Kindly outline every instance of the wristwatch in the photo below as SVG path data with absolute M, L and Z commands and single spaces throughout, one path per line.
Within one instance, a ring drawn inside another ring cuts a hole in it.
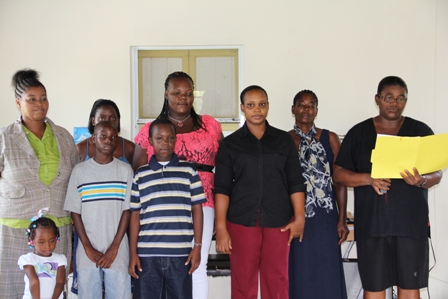
M 419 185 L 416 187 L 420 187 L 420 188 L 424 186 L 425 184 L 426 186 L 427 181 L 427 177 L 426 176 L 422 176 L 424 179 L 424 181 Z

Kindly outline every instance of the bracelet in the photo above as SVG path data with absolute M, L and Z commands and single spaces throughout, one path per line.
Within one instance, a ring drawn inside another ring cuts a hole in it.
M 194 243 L 194 246 L 202 246 L 202 244 L 200 243 Z
M 422 176 L 424 179 L 423 183 L 417 186 L 417 187 L 421 187 L 420 188 L 424 186 L 425 184 L 426 186 L 427 181 L 427 177 L 426 176 Z

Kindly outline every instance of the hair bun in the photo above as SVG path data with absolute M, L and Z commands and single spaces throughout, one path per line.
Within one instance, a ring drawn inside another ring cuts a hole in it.
M 20 70 L 15 73 L 12 79 L 12 85 L 14 88 L 21 83 L 28 80 L 34 80 L 39 81 L 39 74 L 36 70 L 30 69 L 22 69 L 24 70 Z
M 16 98 L 20 98 L 24 92 L 26 92 L 29 88 L 34 87 L 41 87 L 45 89 L 44 85 L 39 81 L 39 74 L 36 70 L 30 69 L 22 69 L 24 70 L 20 70 L 15 73 L 12 79 L 12 86 L 14 89 Z

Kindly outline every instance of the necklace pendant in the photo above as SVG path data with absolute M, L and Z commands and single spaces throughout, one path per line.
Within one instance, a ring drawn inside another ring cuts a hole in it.
M 179 127 L 183 127 L 184 123 L 182 122 L 186 121 L 189 117 L 190 119 L 191 114 L 188 115 L 185 119 L 181 120 L 180 121 L 170 116 L 168 112 L 168 117 L 174 121 L 178 122 L 177 123 L 178 128 Z

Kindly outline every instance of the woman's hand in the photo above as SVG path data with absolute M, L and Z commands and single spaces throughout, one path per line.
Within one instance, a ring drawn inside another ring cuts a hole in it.
M 391 185 L 391 180 L 389 179 L 375 179 L 371 178 L 371 180 L 370 184 L 374 189 L 378 195 L 382 195 L 387 192 L 384 192 L 383 194 L 382 190 L 386 191 L 389 190 L 389 186 Z
M 227 254 L 231 254 L 232 247 L 231 240 L 230 236 L 227 230 L 228 229 L 223 228 L 218 230 L 217 229 L 216 238 L 216 250 L 221 253 Z
M 299 216 L 295 216 L 293 221 L 291 222 L 285 227 L 280 230 L 283 232 L 289 230 L 290 232 L 288 243 L 289 246 L 293 239 L 294 238 L 299 238 L 299 241 L 302 242 L 305 222 L 305 217 Z
M 346 240 L 349 233 L 349 230 L 345 219 L 342 219 L 338 221 L 337 228 L 339 239 L 338 243 L 339 245 L 343 243 Z
M 406 183 L 410 185 L 416 186 L 420 186 L 425 182 L 425 178 L 421 176 L 416 168 L 414 166 L 413 170 L 413 174 L 407 170 L 404 170 L 404 172 L 400 172 L 400 174 Z

